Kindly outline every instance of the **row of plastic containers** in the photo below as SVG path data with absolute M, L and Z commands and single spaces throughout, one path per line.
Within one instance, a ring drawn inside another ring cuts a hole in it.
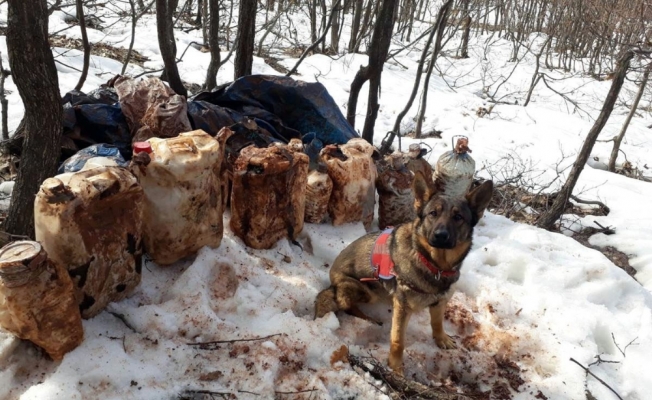
M 242 149 L 233 160 L 225 160 L 225 146 L 233 132 L 225 127 L 214 138 L 201 130 L 184 133 L 174 138 L 154 138 L 134 144 L 132 160 L 126 168 L 107 158 L 91 158 L 80 171 L 60 174 L 43 182 L 34 203 L 36 241 L 14 242 L 0 249 L 0 326 L 21 338 L 30 340 L 42 348 L 54 359 L 59 359 L 83 340 L 81 319 L 94 317 L 109 304 L 129 296 L 141 280 L 142 258 L 145 251 L 158 265 L 166 266 L 195 253 L 203 246 L 219 248 L 223 235 L 223 214 L 230 197 L 230 228 L 249 248 L 268 249 L 285 236 L 293 241 L 303 228 L 304 222 L 321 223 L 329 216 L 334 225 L 362 221 L 368 231 L 373 221 L 376 189 L 379 195 L 379 228 L 404 222 L 414 218 L 411 184 L 416 171 L 432 177 L 431 165 L 422 158 L 424 151 L 417 147 L 406 154 L 394 154 L 374 160 L 372 146 L 363 139 L 353 139 L 341 146 L 327 146 L 320 151 L 317 167 L 309 172 L 309 157 L 305 154 L 301 141 L 294 139 L 288 144 L 275 144 L 262 148 L 251 145 Z

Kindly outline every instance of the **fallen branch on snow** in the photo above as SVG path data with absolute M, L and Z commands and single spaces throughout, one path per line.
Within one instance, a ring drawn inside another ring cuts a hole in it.
M 606 205 L 600 201 L 595 201 L 583 200 L 571 194 L 570 198 L 576 202 L 581 204 L 596 205 L 600 206 L 605 212 L 608 215 L 610 212 L 610 208 Z
M 237 339 L 216 341 L 204 342 L 195 342 L 187 343 L 187 345 L 193 346 L 197 346 L 203 350 L 212 350 L 216 349 L 218 344 L 227 344 L 239 342 L 247 342 L 265 340 L 273 337 L 280 336 L 286 334 L 278 333 L 279 334 L 274 334 L 263 337 L 252 338 L 246 339 Z
M 363 358 L 349 354 L 348 359 L 351 366 L 359 368 L 368 373 L 376 379 L 382 380 L 390 387 L 401 394 L 401 397 L 446 400 L 460 400 L 473 399 L 474 397 L 460 393 L 451 392 L 443 388 L 438 388 L 427 386 L 418 382 L 407 379 L 393 372 L 387 368 L 380 362 L 373 358 Z
M 571 357 L 570 360 L 579 366 L 588 374 L 592 376 L 596 379 L 615 394 L 620 400 L 623 400 L 621 396 L 612 388 L 605 382 L 594 374 L 586 367 Z

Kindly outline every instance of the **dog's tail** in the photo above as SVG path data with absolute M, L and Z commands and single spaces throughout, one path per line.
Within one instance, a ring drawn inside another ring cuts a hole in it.
M 317 295 L 315 303 L 315 314 L 314 319 L 322 317 L 330 312 L 335 312 L 339 310 L 336 300 L 336 294 L 334 285 L 322 291 Z

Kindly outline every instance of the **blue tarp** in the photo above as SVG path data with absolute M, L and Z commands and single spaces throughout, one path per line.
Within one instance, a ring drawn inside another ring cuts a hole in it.
M 346 120 L 336 103 L 322 84 L 295 80 L 289 77 L 261 75 L 251 75 L 237 79 L 232 83 L 213 92 L 202 92 L 191 100 L 200 100 L 235 111 L 253 119 L 260 125 L 259 120 L 267 122 L 287 141 L 292 138 L 300 138 L 304 135 L 312 132 L 325 144 L 342 144 L 351 139 L 359 136 Z
M 188 117 L 193 129 L 201 129 L 214 136 L 224 126 L 234 126 L 239 139 L 234 139 L 228 143 L 257 143 L 261 145 L 275 141 L 288 142 L 293 138 L 300 138 L 307 146 L 307 150 L 314 159 L 314 152 L 329 144 L 343 144 L 352 138 L 359 137 L 346 120 L 333 99 L 322 84 L 298 81 L 288 77 L 260 75 L 253 75 L 240 78 L 211 92 L 202 92 L 187 101 Z M 124 160 L 130 160 L 132 138 L 128 124 L 118 102 L 118 97 L 113 89 L 104 87 L 86 94 L 76 91 L 68 92 L 62 100 L 64 107 L 63 133 L 80 149 L 100 143 L 116 146 Z M 256 131 L 241 128 L 247 117 L 251 119 L 259 126 Z M 268 137 L 253 140 L 256 135 Z
M 58 173 L 76 172 L 82 169 L 88 160 L 95 157 L 106 157 L 115 161 L 120 166 L 127 168 L 128 164 L 121 155 L 117 147 L 105 144 L 99 144 L 87 147 L 81 150 L 71 157 L 62 163 L 57 172 Z

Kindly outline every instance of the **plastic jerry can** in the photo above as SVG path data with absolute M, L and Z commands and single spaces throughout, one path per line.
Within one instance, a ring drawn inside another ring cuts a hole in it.
M 67 270 L 75 284 L 77 298 L 83 318 L 90 318 L 98 314 L 111 302 L 121 300 L 129 295 L 141 280 L 142 252 L 141 230 L 143 210 L 143 192 L 135 177 L 125 168 L 107 166 L 58 175 L 43 182 L 35 200 L 35 224 L 36 240 L 41 242 L 50 259 Z
M 231 201 L 231 215 L 230 226 L 233 231 L 247 246 L 257 249 L 269 249 L 279 240 L 284 237 L 294 240 L 303 229 L 309 157 L 299 149 L 302 148 L 300 141 L 293 138 L 288 146 L 283 144 L 260 148 L 251 145 L 242 149 L 233 166 L 233 175 Z
M 223 234 L 223 210 L 221 176 L 221 168 L 224 151 L 223 143 L 201 130 L 183 133 L 173 138 L 151 138 L 146 142 L 134 144 L 134 156 L 130 168 L 137 177 L 145 195 L 145 202 L 143 218 L 143 233 L 145 250 L 158 265 L 165 266 L 192 255 L 205 245 L 215 249 L 220 246 Z
M 412 190 L 412 184 L 414 177 L 413 173 L 407 168 L 404 155 L 400 153 L 395 153 L 386 156 L 377 162 L 378 176 L 376 182 L 376 186 L 379 197 L 379 229 L 384 229 L 389 226 L 396 226 L 402 223 L 411 221 L 416 218 L 416 213 L 414 207 L 414 198 Z
M 421 172 L 426 179 L 430 180 L 434 179 L 433 173 L 433 169 L 429 162 L 424 158 L 424 155 L 427 154 L 427 150 L 423 148 L 418 144 L 410 144 L 408 152 L 406 156 L 407 161 L 406 164 L 407 168 L 414 174 Z
M 323 164 L 319 164 L 317 169 L 313 170 L 308 173 L 306 191 L 305 212 L 304 221 L 310 223 L 322 223 L 327 215 L 329 202 L 332 191 L 333 185 L 332 179 L 328 176 L 327 167 Z
M 338 226 L 346 223 L 362 221 L 366 230 L 370 231 L 374 216 L 375 198 L 375 182 L 377 175 L 377 169 L 372 159 L 373 149 L 372 145 L 362 138 L 355 138 L 340 146 L 330 145 L 321 150 L 320 155 L 328 167 L 328 173 L 334 183 L 328 209 L 333 225 Z
M 84 336 L 81 318 L 71 278 L 63 267 L 50 261 L 46 253 L 38 242 L 30 241 L 18 241 L 7 244 L 0 251 L 0 327 L 22 339 L 30 341 L 43 349 L 54 360 L 61 360 L 65 354 L 78 346 L 82 341 Z
M 442 191 L 444 195 L 456 198 L 462 198 L 467 194 L 473 182 L 473 177 L 475 173 L 475 162 L 470 155 L 471 150 L 468 147 L 468 138 L 461 136 L 453 136 L 459 138 L 453 150 L 447 151 L 440 156 L 437 162 L 434 176 L 435 186 Z

